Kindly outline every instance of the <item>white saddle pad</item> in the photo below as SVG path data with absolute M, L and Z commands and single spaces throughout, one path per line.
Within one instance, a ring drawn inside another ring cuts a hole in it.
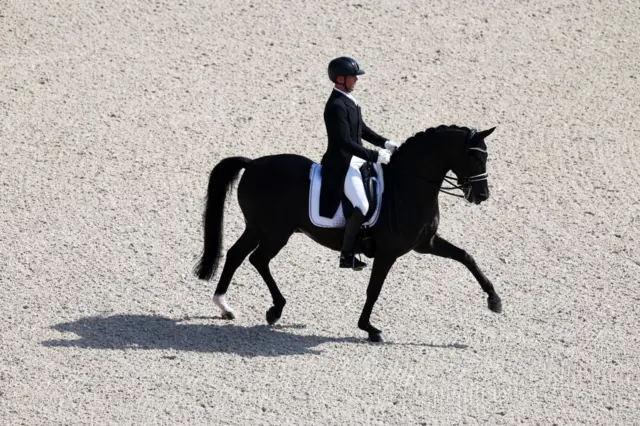
M 310 170 L 309 212 L 310 220 L 315 226 L 329 228 L 342 228 L 346 226 L 346 220 L 343 212 L 342 201 L 340 204 L 333 218 L 322 217 L 319 213 L 319 203 L 322 182 L 321 175 L 321 169 L 322 165 L 318 163 L 314 163 Z M 380 164 L 375 163 L 374 167 L 377 173 L 377 177 L 372 178 L 377 180 L 377 201 L 374 213 L 369 220 L 364 223 L 362 227 L 372 227 L 378 219 L 382 200 L 382 195 L 384 191 L 384 178 L 382 168 Z

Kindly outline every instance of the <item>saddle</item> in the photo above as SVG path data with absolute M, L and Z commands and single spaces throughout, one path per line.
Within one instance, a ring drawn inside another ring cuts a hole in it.
M 381 165 L 365 161 L 359 169 L 362 176 L 366 195 L 370 208 L 366 215 L 359 234 L 356 239 L 355 252 L 362 253 L 371 258 L 375 251 L 375 245 L 371 236 L 371 229 L 377 222 L 380 215 L 382 198 L 385 186 L 384 174 Z M 309 195 L 309 216 L 311 223 L 315 226 L 326 228 L 343 228 L 353 213 L 354 207 L 342 191 L 340 197 L 340 203 L 333 219 L 319 215 L 319 203 L 322 184 L 321 169 L 321 163 L 312 163 L 309 175 L 310 184 Z

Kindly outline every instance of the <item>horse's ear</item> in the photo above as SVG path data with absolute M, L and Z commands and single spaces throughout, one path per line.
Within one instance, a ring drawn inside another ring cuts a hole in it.
M 479 132 L 478 135 L 484 139 L 485 138 L 489 136 L 496 128 L 497 127 L 495 127 Z

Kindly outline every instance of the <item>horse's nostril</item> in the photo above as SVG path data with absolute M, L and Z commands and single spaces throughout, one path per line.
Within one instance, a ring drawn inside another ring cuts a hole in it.
M 481 192 L 476 195 L 476 201 L 478 204 L 488 199 L 488 194 L 485 192 Z

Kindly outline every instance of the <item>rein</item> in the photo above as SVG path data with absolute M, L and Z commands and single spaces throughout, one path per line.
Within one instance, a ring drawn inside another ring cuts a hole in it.
M 462 185 L 456 185 L 452 180 L 456 178 L 449 176 L 445 176 L 444 180 L 452 186 L 448 188 L 440 188 L 439 191 L 449 195 L 451 195 L 462 198 L 465 198 L 465 196 L 449 192 L 446 190 L 452 190 L 459 189 L 464 191 L 464 186 L 474 182 L 483 181 L 488 179 L 488 173 L 483 173 L 477 175 L 471 176 L 466 179 Z

